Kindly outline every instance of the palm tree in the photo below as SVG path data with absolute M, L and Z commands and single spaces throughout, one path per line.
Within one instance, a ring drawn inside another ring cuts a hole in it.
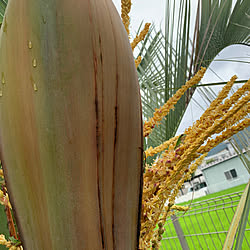
M 245 0 L 242 1 L 238 0 L 234 5 L 232 0 L 202 0 L 194 1 L 186 0 L 174 1 L 166 0 L 165 25 L 165 32 L 156 30 L 153 26 L 140 48 L 138 55 L 144 55 L 142 62 L 138 68 L 138 74 L 141 88 L 143 109 L 144 118 L 151 117 L 156 108 L 163 105 L 176 91 L 182 85 L 202 66 L 208 67 L 218 53 L 228 46 L 235 44 L 250 45 L 249 21 L 250 11 L 249 1 Z M 196 88 L 192 88 L 177 104 L 174 111 L 171 111 L 167 118 L 153 132 L 146 141 L 146 146 L 156 146 L 175 135 L 177 129 L 194 92 Z

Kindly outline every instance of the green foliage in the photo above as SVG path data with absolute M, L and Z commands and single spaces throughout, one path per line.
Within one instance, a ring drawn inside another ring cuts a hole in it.
M 180 145 L 185 137 L 185 134 L 181 134 L 178 139 L 176 143 L 175 149 Z
M 8 228 L 7 219 L 5 212 L 5 210 L 4 206 L 0 204 L 0 234 L 4 234 L 7 238 L 9 236 L 9 232 Z M 6 247 L 0 245 L 0 250 L 2 250 L 6 249 Z M 0 187 L 1 189 L 1 185 L 3 181 L 3 180 L 0 176 Z M 0 162 L 0 164 L 0 170 L 2 167 Z
M 0 0 L 0 22 L 1 24 L 3 22 L 3 18 L 5 11 L 8 1 L 9 0 Z
M 206 160 L 206 164 L 208 164 L 214 162 L 215 160 L 213 157 L 212 159 Z
M 10 238 L 9 236 L 9 241 L 11 241 L 11 242 L 14 246 L 18 246 L 21 245 L 21 241 L 20 241 L 16 239 L 12 236 Z
M 6 237 L 7 239 L 9 235 L 9 232 L 8 228 L 6 215 L 4 210 L 4 206 L 0 205 L 0 234 L 4 234 Z M 5 246 L 1 246 L 0 244 L 0 250 L 6 250 L 6 247 Z

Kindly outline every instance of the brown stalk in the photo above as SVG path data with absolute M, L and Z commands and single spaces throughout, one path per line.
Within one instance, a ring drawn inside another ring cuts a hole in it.
M 8 227 L 9 231 L 10 237 L 12 236 L 16 239 L 18 239 L 17 234 L 16 232 L 14 223 L 11 211 L 9 206 L 7 205 L 5 205 L 5 209 L 4 210 L 6 214 Z M 3 184 L 2 186 L 2 190 L 5 196 L 7 195 L 6 188 Z

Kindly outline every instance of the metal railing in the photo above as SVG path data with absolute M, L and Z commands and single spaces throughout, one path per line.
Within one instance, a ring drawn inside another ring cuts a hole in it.
M 222 249 L 229 228 L 237 206 L 243 192 L 237 192 L 235 193 L 229 194 L 192 203 L 191 205 L 191 209 L 185 213 L 180 212 L 168 219 L 165 225 L 166 231 L 161 243 L 161 250 L 170 249 Z M 242 248 L 243 249 L 250 249 L 250 228 L 249 215 L 246 227 Z

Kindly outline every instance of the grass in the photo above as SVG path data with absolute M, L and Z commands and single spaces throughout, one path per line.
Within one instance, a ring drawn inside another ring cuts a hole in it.
M 246 185 L 244 184 L 239 186 L 225 190 L 212 194 L 193 200 L 192 204 L 192 209 L 187 212 L 182 218 L 180 214 L 178 220 L 184 234 L 187 242 L 190 249 L 222 249 L 226 236 L 228 230 L 236 208 L 239 201 L 239 197 L 219 199 L 209 202 L 209 209 L 207 205 L 204 201 L 209 199 L 218 197 L 224 195 L 233 193 L 243 191 Z M 174 237 L 172 238 L 163 240 L 161 249 L 182 249 L 176 233 L 172 222 L 170 221 L 165 225 L 166 230 L 165 235 L 164 233 L 163 238 Z M 250 249 L 245 239 L 243 242 L 242 249 Z M 250 231 L 246 231 L 244 236 L 250 240 Z M 191 202 L 186 202 L 181 205 L 186 205 Z M 247 224 L 247 228 L 249 228 L 250 224 Z M 210 232 L 214 232 L 214 234 L 209 234 Z M 197 205 L 193 203 L 198 202 Z M 188 235 L 194 235 L 192 236 L 186 236 Z
M 193 200 L 192 203 L 197 202 L 198 202 L 209 199 L 217 197 L 224 195 L 233 193 L 241 191 L 243 191 L 247 184 L 241 184 L 241 185 L 224 190 L 214 193 L 210 194 L 207 195 Z M 190 203 L 190 201 L 182 203 L 178 204 L 180 205 L 186 205 Z
M 229 227 L 234 214 L 234 210 L 230 207 L 227 208 L 223 207 L 222 203 L 216 202 L 209 203 L 210 207 L 215 205 L 218 210 L 214 211 L 204 209 L 205 205 L 203 202 L 195 206 L 195 210 L 191 209 L 183 218 L 179 218 L 179 222 L 184 234 L 184 235 L 197 234 L 202 233 L 227 231 Z M 198 236 L 186 237 L 187 242 L 191 250 L 192 249 L 222 249 L 222 246 L 226 237 L 226 233 L 217 234 L 216 233 L 212 235 L 202 235 Z M 243 191 L 246 185 L 247 184 L 242 185 L 225 190 L 215 193 L 193 200 L 192 203 L 199 202 L 209 199 L 236 192 Z M 178 238 L 172 238 L 171 240 L 162 240 L 162 250 L 169 249 L 182 249 L 180 244 Z M 0 206 L 0 234 L 5 234 L 8 238 L 9 234 L 8 231 L 7 222 L 3 206 Z M 174 227 L 172 222 L 166 224 L 166 231 L 162 238 L 173 237 L 177 237 Z M 229 206 L 232 204 L 236 206 L 238 201 L 237 196 L 231 200 Z M 249 249 L 244 239 L 242 249 Z M 250 240 L 250 230 L 244 234 Z M 7 249 L 3 246 L 0 246 L 0 250 L 4 250 Z M 191 202 L 186 202 L 181 205 L 186 205 Z M 225 200 L 225 202 L 229 202 L 229 200 Z M 196 210 L 196 214 L 194 213 Z

